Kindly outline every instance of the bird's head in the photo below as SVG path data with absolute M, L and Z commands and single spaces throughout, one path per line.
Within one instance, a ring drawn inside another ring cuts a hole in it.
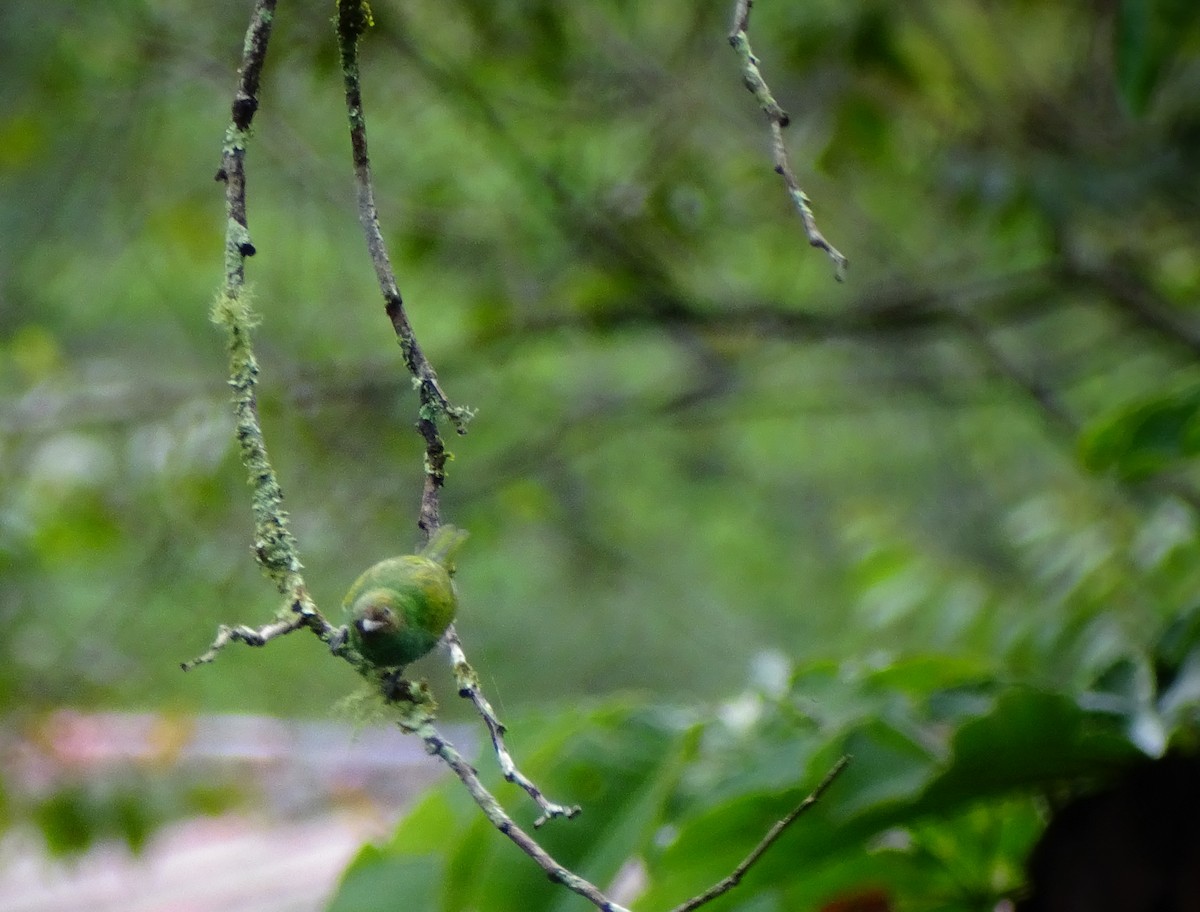
M 393 610 L 383 598 L 370 598 L 369 596 L 360 600 L 361 609 L 354 621 L 355 626 L 361 634 L 367 637 L 395 632 L 403 625 L 399 614 Z

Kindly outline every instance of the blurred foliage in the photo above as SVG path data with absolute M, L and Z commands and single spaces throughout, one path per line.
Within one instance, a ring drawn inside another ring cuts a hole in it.
M 534 767 L 589 815 L 549 838 L 602 881 L 627 853 L 645 856 L 652 896 L 677 899 L 721 875 L 800 789 L 849 745 L 860 762 L 732 902 L 757 909 L 795 908 L 871 878 L 906 896 L 945 880 L 1002 893 L 1040 824 L 1038 793 L 1061 780 L 1090 781 L 1115 762 L 1192 744 L 1200 684 L 1196 440 L 1200 207 L 1200 16 L 1184 0 L 1121 0 L 1103 4 L 812 2 L 757 4 L 750 35 L 776 96 L 793 117 L 786 139 L 823 231 L 852 261 L 843 287 L 804 237 L 769 160 L 767 133 L 724 39 L 732 3 L 379 3 L 363 46 L 365 98 L 382 221 L 416 330 L 453 400 L 480 410 L 452 463 L 444 513 L 473 533 L 459 571 L 465 645 L 501 709 L 629 690 L 691 710 L 600 709 L 582 746 L 565 737 L 575 715 L 524 723 L 543 747 Z M 213 182 L 248 5 L 120 2 L 0 6 L 0 677 L 0 707 L 16 722 L 60 706 L 326 714 L 354 679 L 310 637 L 237 651 L 184 678 L 177 663 L 204 650 L 217 623 L 264 621 L 275 607 L 249 556 L 250 514 L 231 439 L 220 338 L 205 318 L 220 274 L 222 198 Z M 281 6 L 248 164 L 264 422 L 317 602 L 329 610 L 362 567 L 412 546 L 422 465 L 413 398 L 359 238 L 329 8 Z M 417 814 L 391 847 L 367 850 L 338 901 L 350 909 L 357 877 L 381 877 L 451 909 L 474 902 L 469 875 L 510 893 L 537 879 L 449 792 L 453 817 Z M 740 687 L 747 665 L 769 645 L 801 669 L 745 733 L 723 735 L 704 708 Z M 419 668 L 444 695 L 453 687 L 435 660 Z M 862 840 L 897 829 L 904 835 L 864 854 Z M 429 866 L 410 845 L 438 836 Z
M 539 840 L 556 858 L 603 886 L 633 859 L 645 867 L 636 909 L 669 909 L 723 877 L 845 752 L 854 758 L 849 768 L 757 864 L 733 892 L 726 909 L 809 909 L 841 896 L 880 892 L 897 908 L 990 909 L 1021 886 L 1024 859 L 1042 827 L 1046 803 L 1039 796 L 1086 777 L 1095 780 L 1141 755 L 1125 736 L 1121 711 L 1086 709 L 1065 695 L 1023 687 L 1004 687 L 955 659 L 928 657 L 877 669 L 824 663 L 798 668 L 781 695 L 752 690 L 726 706 L 725 718 L 705 723 L 692 713 L 616 704 L 546 722 L 524 719 L 513 731 L 539 731 L 539 742 L 528 752 L 531 773 L 554 792 L 583 798 L 584 817 L 539 831 Z M 454 781 L 434 790 L 400 825 L 389 844 L 365 847 L 347 871 L 331 912 L 371 912 L 393 907 L 400 898 L 428 910 L 585 908 L 585 904 L 549 882 L 477 813 Z M 517 808 L 521 799 L 493 773 L 492 785 Z
M 203 814 L 215 814 L 239 806 L 245 799 L 231 782 L 220 785 L 196 783 L 194 775 L 189 777 L 157 775 L 149 779 L 143 775 L 120 772 L 108 777 L 80 777 L 61 782 L 23 810 L 37 826 L 51 855 L 75 855 L 102 841 L 119 841 L 135 852 L 139 852 L 155 829 L 168 821 Z

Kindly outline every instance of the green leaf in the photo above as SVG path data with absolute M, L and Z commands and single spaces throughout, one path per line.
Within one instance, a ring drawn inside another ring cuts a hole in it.
M 824 801 L 829 817 L 835 820 L 845 820 L 877 811 L 886 806 L 912 801 L 932 779 L 937 770 L 937 760 L 927 747 L 920 745 L 907 734 L 881 721 L 871 721 L 851 733 L 837 749 L 837 753 L 848 754 L 853 760 Z
M 51 855 L 65 855 L 81 853 L 87 849 L 95 842 L 102 825 L 94 803 L 84 788 L 76 785 L 65 788 L 50 796 L 34 809 L 33 818 L 40 830 Z
M 662 812 L 695 748 L 700 730 L 674 710 L 650 708 L 618 701 L 590 712 L 566 712 L 551 720 L 527 719 L 512 724 L 508 741 L 524 771 L 553 800 L 579 802 L 584 811 L 576 820 L 552 820 L 535 836 L 557 861 L 604 888 L 627 859 L 645 849 L 662 822 Z M 332 909 L 358 910 L 359 896 L 388 892 L 395 906 L 397 896 L 405 896 L 405 907 L 433 910 L 555 910 L 573 908 L 578 899 L 547 879 L 546 875 L 483 817 L 456 780 L 448 780 L 415 808 L 386 846 L 363 851 L 347 872 Z M 489 752 L 475 761 L 491 789 L 524 829 L 538 812 L 524 793 L 501 780 Z M 422 899 L 409 901 L 408 892 Z
M 1123 719 L 1115 715 L 1087 711 L 1065 695 L 1018 688 L 999 696 L 991 713 L 963 724 L 951 739 L 951 760 L 945 772 L 932 784 L 921 802 L 922 811 L 940 810 L 989 796 L 1030 788 L 1042 789 L 1070 779 L 1100 774 L 1141 756 L 1122 732 Z
M 1141 114 L 1145 112 L 1164 71 L 1168 68 L 1188 35 L 1188 31 L 1200 18 L 1200 5 L 1193 0 L 1122 0 L 1119 7 L 1114 37 L 1114 52 L 1118 87 L 1126 104 L 1133 113 Z
M 454 838 L 456 833 L 469 822 L 472 810 L 478 811 L 464 790 L 443 787 L 433 791 L 423 800 L 400 822 L 386 848 L 387 853 L 402 855 L 406 854 L 419 855 L 447 845 Z
M 799 804 L 832 767 L 842 753 L 852 754 L 852 763 L 823 797 L 801 815 L 747 876 L 738 890 L 741 901 L 748 901 L 759 890 L 767 890 L 794 880 L 800 868 L 807 878 L 826 864 L 839 865 L 844 858 L 861 856 L 866 841 L 883 826 L 900 817 L 918 799 L 938 770 L 938 759 L 900 728 L 872 719 L 834 738 L 816 755 L 790 791 L 742 795 L 683 821 L 675 841 L 650 861 L 651 887 L 638 903 L 646 908 L 669 907 L 693 895 L 729 872 L 761 840 L 771 826 Z
M 436 909 L 440 881 L 443 875 L 443 861 L 435 854 L 424 856 L 405 856 L 392 853 L 372 845 L 367 845 L 361 849 L 344 874 L 334 897 L 326 912 L 394 912 L 398 909 Z
M 1095 473 L 1112 472 L 1125 481 L 1142 480 L 1200 452 L 1200 385 L 1193 385 L 1133 403 L 1094 423 L 1080 438 L 1079 455 L 1084 466 Z

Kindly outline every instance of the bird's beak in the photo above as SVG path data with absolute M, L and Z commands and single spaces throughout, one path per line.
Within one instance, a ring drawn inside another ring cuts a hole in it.
M 363 618 L 358 621 L 358 628 L 363 633 L 372 633 L 382 628 L 385 624 L 380 621 L 367 618 Z

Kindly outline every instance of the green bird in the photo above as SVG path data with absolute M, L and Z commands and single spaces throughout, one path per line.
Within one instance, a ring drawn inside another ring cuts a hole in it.
M 352 585 L 342 601 L 348 620 L 348 637 L 350 645 L 371 664 L 381 668 L 402 667 L 429 653 L 438 643 L 456 616 L 457 596 L 451 578 L 454 568 L 453 557 L 467 537 L 467 532 L 452 526 L 441 526 L 419 553 L 386 559 L 369 568 Z

